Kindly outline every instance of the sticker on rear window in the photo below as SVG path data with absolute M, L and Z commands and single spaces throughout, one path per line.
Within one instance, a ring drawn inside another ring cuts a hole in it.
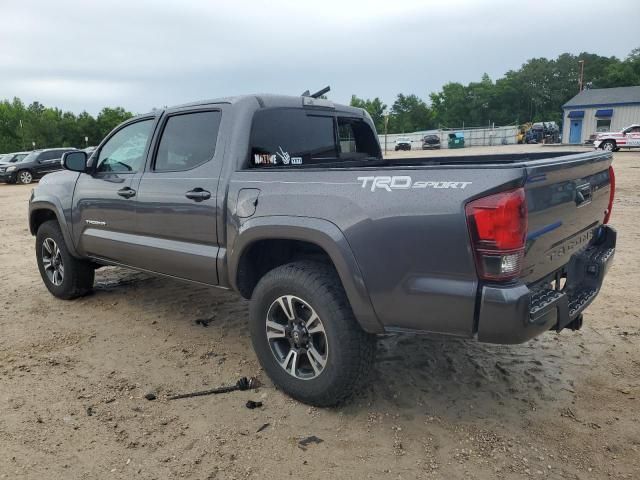
M 257 165 L 273 165 L 277 164 L 277 160 L 276 155 L 266 154 L 254 154 L 254 164 Z

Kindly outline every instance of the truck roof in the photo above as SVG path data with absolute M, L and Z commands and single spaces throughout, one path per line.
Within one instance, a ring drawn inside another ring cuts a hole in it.
M 363 109 L 335 103 L 330 100 L 311 98 L 313 97 L 269 94 L 249 94 L 244 95 L 225 97 L 196 101 L 165 108 L 168 109 L 225 103 L 234 105 L 250 101 L 255 101 L 259 104 L 261 108 L 297 108 L 305 106 L 310 107 L 329 108 L 334 110 L 359 116 L 363 116 Z M 165 109 L 158 109 L 163 112 Z

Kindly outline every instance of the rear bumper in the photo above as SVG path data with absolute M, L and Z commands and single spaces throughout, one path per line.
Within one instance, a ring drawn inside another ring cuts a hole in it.
M 572 328 L 580 324 L 582 312 L 597 296 L 615 254 L 616 230 L 606 225 L 601 227 L 595 243 L 581 253 L 574 255 L 569 263 L 564 268 L 566 275 L 566 283 L 562 291 L 552 290 L 548 282 L 531 286 L 521 284 L 509 287 L 487 286 L 482 287 L 478 326 L 478 341 L 506 344 L 522 343 L 551 329 L 559 331 L 566 327 Z

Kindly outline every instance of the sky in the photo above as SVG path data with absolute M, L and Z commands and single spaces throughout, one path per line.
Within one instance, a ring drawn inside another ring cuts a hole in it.
M 466 83 L 479 80 L 485 71 L 494 80 L 533 57 L 552 58 L 563 52 L 578 53 L 584 51 L 623 58 L 635 47 L 640 47 L 640 8 L 638 0 L 486 1 L 457 0 L 439 1 L 395 0 L 391 1 L 329 0 L 317 1 L 167 0 L 0 0 L 0 99 L 19 97 L 26 103 L 34 101 L 78 113 L 84 110 L 95 115 L 104 106 L 121 106 L 137 114 L 157 107 L 245 93 L 273 93 L 299 95 L 305 90 L 315 91 L 330 84 L 329 99 L 346 104 L 353 94 L 366 98 L 379 97 L 390 106 L 398 93 L 416 94 L 424 99 L 450 81 Z

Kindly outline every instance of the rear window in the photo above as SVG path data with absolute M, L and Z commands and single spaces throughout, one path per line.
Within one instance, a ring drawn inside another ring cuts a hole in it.
M 334 163 L 349 160 L 371 157 L 379 158 L 380 152 L 375 135 L 367 124 L 360 119 L 336 117 L 332 114 L 322 114 L 301 109 L 266 109 L 255 112 L 251 135 L 251 149 L 250 166 L 255 167 L 288 166 L 294 167 L 305 165 Z

